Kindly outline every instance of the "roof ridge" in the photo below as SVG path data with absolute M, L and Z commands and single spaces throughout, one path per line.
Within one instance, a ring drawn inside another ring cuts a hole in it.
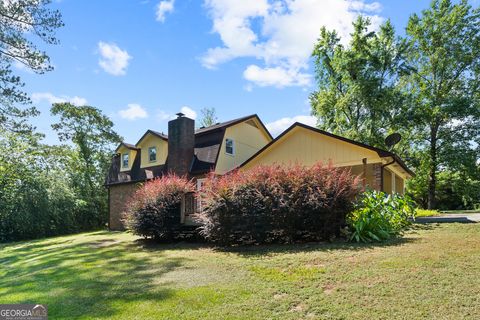
M 195 130 L 195 133 L 202 133 L 219 128 L 232 124 L 234 124 L 250 118 L 257 117 L 259 116 L 256 114 L 252 114 L 250 115 L 249 115 L 237 118 L 222 122 L 218 122 L 214 124 L 207 127 L 202 127 L 198 129 Z

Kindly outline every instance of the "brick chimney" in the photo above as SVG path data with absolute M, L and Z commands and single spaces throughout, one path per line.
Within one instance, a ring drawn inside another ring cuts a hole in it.
M 189 170 L 194 156 L 194 120 L 188 118 L 182 113 L 177 113 L 177 118 L 168 122 L 168 152 L 167 165 L 168 171 L 176 174 L 180 176 L 187 175 L 189 174 Z

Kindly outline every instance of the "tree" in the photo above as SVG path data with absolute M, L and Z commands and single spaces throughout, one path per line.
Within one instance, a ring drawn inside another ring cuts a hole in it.
M 428 177 L 428 209 L 435 208 L 437 181 L 437 174 L 441 169 L 464 170 L 462 171 L 475 170 L 479 155 L 479 146 L 473 142 L 480 140 L 480 106 L 479 102 L 480 80 L 480 11 L 471 7 L 466 0 L 454 4 L 449 0 L 433 0 L 429 9 L 422 11 L 421 15 L 414 14 L 410 17 L 406 31 L 409 44 L 408 59 L 413 71 L 409 75 L 404 77 L 406 88 L 415 99 L 410 111 L 416 127 L 416 143 L 421 153 Z
M 105 190 L 103 186 L 105 177 L 111 160 L 111 156 L 113 149 L 113 145 L 119 143 L 122 139 L 113 129 L 113 122 L 98 109 L 90 106 L 75 106 L 69 103 L 55 103 L 51 109 L 51 114 L 60 117 L 59 121 L 51 126 L 58 134 L 60 141 L 71 141 L 75 145 L 78 156 L 78 161 L 74 158 L 71 164 L 71 173 L 77 175 L 73 180 L 77 184 L 75 187 L 82 196 L 85 201 L 92 205 L 91 209 L 102 218 L 106 218 L 106 204 L 107 202 Z
M 215 108 L 202 108 L 201 111 L 202 117 L 200 121 L 200 126 L 203 127 L 207 127 L 215 124 L 216 122 L 217 124 L 218 119 L 216 115 L 216 112 Z
M 398 87 L 399 74 L 408 72 L 408 68 L 405 63 L 406 47 L 404 41 L 396 38 L 394 29 L 390 21 L 386 21 L 377 32 L 369 31 L 370 19 L 360 16 L 353 24 L 354 29 L 348 46 L 344 46 L 335 31 L 328 31 L 323 27 L 312 54 L 315 61 L 318 89 L 310 95 L 310 101 L 312 108 L 312 114 L 319 118 L 319 126 L 323 129 L 376 146 L 383 147 L 385 134 L 403 129 L 402 115 L 405 96 Z
M 63 25 L 59 11 L 47 9 L 50 0 L 23 0 L 19 1 L 3 0 L 0 4 L 0 125 L 16 131 L 28 128 L 25 119 L 30 116 L 37 115 L 38 111 L 33 107 L 22 108 L 18 106 L 31 104 L 28 95 L 21 89 L 24 85 L 20 78 L 14 75 L 12 68 L 13 63 L 25 67 L 40 74 L 53 69 L 47 54 L 36 46 L 32 41 L 35 37 L 48 44 L 57 44 L 58 40 L 54 36 L 55 31 Z

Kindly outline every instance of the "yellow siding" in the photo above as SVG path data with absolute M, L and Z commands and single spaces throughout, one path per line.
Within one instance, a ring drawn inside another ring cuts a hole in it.
M 392 178 L 391 171 L 388 169 L 384 169 L 383 172 L 383 191 L 390 194 L 392 193 Z
M 380 163 L 381 159 L 376 152 L 317 132 L 300 127 L 296 127 L 243 167 L 247 169 L 263 164 L 284 163 L 282 164 L 297 163 L 309 166 L 314 164 L 319 161 L 326 163 L 331 162 L 336 166 L 348 166 L 357 165 L 362 163 L 362 159 L 367 158 L 367 163 Z
M 141 142 L 141 143 L 136 146 L 141 149 L 141 168 L 160 165 L 165 164 L 168 153 L 168 142 L 152 134 L 148 134 Z M 149 147 L 156 147 L 157 151 L 157 158 L 155 162 L 149 162 L 148 151 Z
M 404 179 L 398 176 L 396 176 L 396 192 L 403 195 L 404 193 Z
M 218 159 L 215 171 L 218 174 L 223 174 L 239 166 L 259 150 L 271 141 L 271 139 L 262 128 L 255 118 L 255 122 L 258 128 L 244 122 L 235 125 L 227 128 L 225 134 L 219 153 Z M 225 141 L 227 138 L 234 140 L 235 155 L 226 154 Z
M 126 171 L 130 171 L 131 169 L 136 156 L 137 152 L 136 150 L 132 150 L 127 148 L 122 145 L 118 150 L 117 152 L 120 154 L 120 171 L 122 172 Z M 128 168 L 124 168 L 122 158 L 124 153 L 128 153 L 129 155 L 129 164 Z

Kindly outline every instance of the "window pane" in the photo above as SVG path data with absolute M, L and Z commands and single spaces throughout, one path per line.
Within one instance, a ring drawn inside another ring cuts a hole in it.
M 152 162 L 156 161 L 156 147 L 150 147 L 149 150 L 149 161 Z
M 128 167 L 129 158 L 129 154 L 123 154 L 122 162 L 122 166 L 124 167 Z
M 234 153 L 234 141 L 231 139 L 226 139 L 226 153 L 229 154 L 233 155 Z

